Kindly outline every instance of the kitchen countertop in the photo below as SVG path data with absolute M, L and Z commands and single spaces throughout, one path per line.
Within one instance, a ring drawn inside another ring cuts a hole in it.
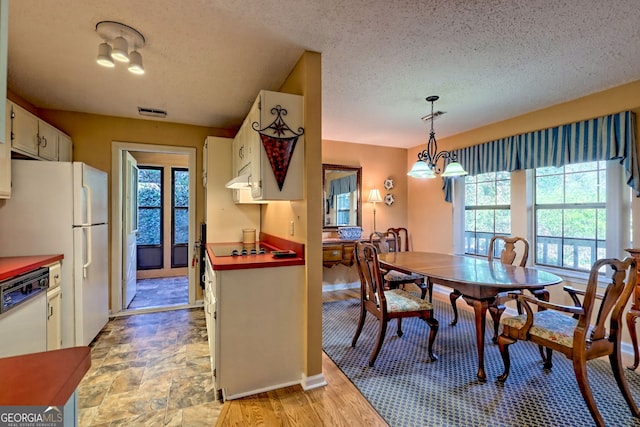
M 0 281 L 8 279 L 34 270 L 46 265 L 54 263 L 63 259 L 63 254 L 56 254 L 54 255 L 22 256 L 8 257 L 0 257 Z
M 91 365 L 90 347 L 73 347 L 64 349 L 3 358 L 0 358 L 0 370 L 2 377 L 0 391 L 0 406 L 64 406 L 72 395 Z
M 304 251 L 304 244 L 290 241 L 266 234 L 261 232 L 258 243 L 264 244 L 277 250 L 294 250 L 298 256 L 289 258 L 276 258 L 270 253 L 259 255 L 229 256 L 216 257 L 213 251 L 216 245 L 229 245 L 229 243 L 210 243 L 206 245 L 207 253 L 214 270 L 236 270 L 256 268 L 264 268 L 303 265 L 305 264 Z M 230 242 L 241 245 L 241 242 Z

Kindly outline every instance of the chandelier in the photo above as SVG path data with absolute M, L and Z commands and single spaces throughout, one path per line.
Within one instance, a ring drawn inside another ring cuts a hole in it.
M 446 151 L 442 151 L 438 152 L 437 143 L 433 126 L 434 117 L 434 102 L 438 100 L 440 96 L 428 96 L 426 101 L 431 103 L 431 116 L 430 114 L 431 125 L 430 136 L 427 144 L 427 148 L 418 154 L 418 159 L 411 169 L 406 175 L 417 178 L 434 178 L 442 172 L 441 177 L 450 177 L 463 176 L 469 174 L 464 169 L 461 164 L 457 162 L 457 157 L 454 152 Z M 437 164 L 442 157 L 443 161 L 448 161 L 443 172 Z

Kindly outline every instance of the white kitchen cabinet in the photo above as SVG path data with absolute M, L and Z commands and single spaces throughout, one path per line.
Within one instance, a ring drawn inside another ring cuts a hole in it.
M 61 301 L 62 296 L 60 287 L 50 289 L 47 293 L 47 350 L 54 350 L 62 348 L 62 336 L 61 332 L 62 328 Z
M 67 135 L 58 131 L 58 161 L 64 162 L 68 162 L 72 161 L 72 147 L 73 147 L 71 138 Z
M 247 172 L 250 177 L 252 201 L 287 200 L 303 199 L 304 143 L 304 133 L 298 137 L 291 153 L 287 152 L 287 146 L 290 142 L 274 139 L 268 142 L 272 154 L 273 164 L 263 143 L 259 131 L 271 136 L 292 137 L 301 133 L 300 129 L 304 128 L 303 96 L 263 90 L 257 97 L 234 140 L 233 151 L 234 177 Z M 282 131 L 284 125 L 290 129 L 279 135 L 273 128 L 268 127 L 276 122 L 274 127 Z M 281 189 L 275 174 L 284 174 Z M 279 117 L 279 108 L 287 111 Z M 237 202 L 241 202 L 240 198 L 236 196 Z M 288 168 L 285 160 L 289 160 Z
M 58 130 L 49 124 L 38 119 L 38 157 L 47 160 L 53 161 L 58 160 Z
M 71 161 L 71 141 L 70 137 L 13 102 L 7 100 L 7 109 L 11 111 L 9 117 L 11 148 L 13 151 L 22 155 L 36 159 L 55 161 Z M 61 147 L 62 159 L 60 156 L 59 145 L 63 146 Z
M 49 266 L 49 288 L 47 292 L 47 350 L 54 350 L 62 348 L 62 327 L 61 304 L 62 299 L 61 284 L 61 265 L 59 262 Z
M 207 327 L 215 389 L 218 397 L 229 400 L 301 383 L 303 368 L 303 347 L 302 338 L 304 265 L 228 270 L 214 270 L 207 256 L 208 279 L 206 286 L 209 293 L 205 304 Z
M 0 142 L 0 199 L 11 198 L 11 143 L 10 145 L 11 138 L 10 134 L 11 132 L 10 125 L 5 128 L 6 132 L 4 141 L 7 141 L 4 143 Z M 10 123 L 10 117 L 11 111 L 8 107 L 5 111 L 5 116 L 6 123 Z

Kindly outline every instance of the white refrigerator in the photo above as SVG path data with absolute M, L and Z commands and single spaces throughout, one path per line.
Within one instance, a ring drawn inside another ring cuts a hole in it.
M 27 160 L 12 160 L 12 198 L 0 202 L 0 256 L 11 256 L 53 254 L 63 253 L 61 286 L 62 296 L 62 346 L 67 347 L 89 344 L 107 323 L 109 314 L 108 257 L 108 177 L 106 173 L 80 162 L 62 162 Z

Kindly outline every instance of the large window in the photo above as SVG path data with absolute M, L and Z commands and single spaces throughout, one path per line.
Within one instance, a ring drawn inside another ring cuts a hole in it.
M 486 256 L 490 239 L 496 235 L 509 235 L 511 231 L 510 206 L 510 172 L 498 172 L 465 177 L 465 253 L 469 254 Z
M 597 259 L 606 257 L 606 200 L 607 196 L 606 175 L 606 161 L 571 164 L 557 168 L 553 167 L 539 168 L 535 170 L 535 264 L 588 271 Z

